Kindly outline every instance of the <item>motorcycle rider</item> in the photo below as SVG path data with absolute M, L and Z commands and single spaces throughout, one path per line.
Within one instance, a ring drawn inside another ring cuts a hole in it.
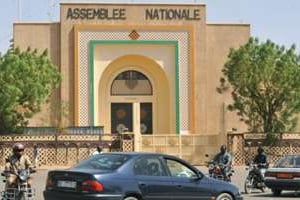
M 25 148 L 24 144 L 20 143 L 14 143 L 12 147 L 13 152 L 6 160 L 5 169 L 7 181 L 6 179 L 6 188 L 9 188 L 16 187 L 17 183 L 17 174 L 19 170 L 24 169 L 33 169 L 33 166 L 28 156 L 24 154 Z M 29 178 L 27 182 L 27 183 L 30 188 L 31 184 L 31 178 Z
M 232 165 L 231 167 L 232 162 L 232 158 L 230 154 L 230 153 L 227 152 L 227 148 L 226 145 L 221 145 L 220 150 L 221 151 L 217 154 L 215 156 L 213 160 L 215 163 L 221 166 L 222 166 L 222 171 L 224 176 L 226 180 L 230 181 L 231 178 L 230 177 L 232 174 Z
M 102 146 L 97 146 L 96 151 L 95 151 L 91 154 L 94 155 L 100 154 L 104 151 L 103 150 Z
M 263 180 L 263 174 L 264 168 L 265 170 L 268 166 L 267 160 L 267 156 L 264 154 L 264 150 L 260 145 L 257 150 L 257 154 L 254 159 L 253 162 L 253 163 L 257 165 L 258 169 L 258 172 L 257 172 L 261 179 L 262 178 Z
M 253 162 L 253 163 L 258 165 L 260 167 L 265 167 L 267 164 L 267 157 L 264 153 L 264 150 L 260 145 L 257 150 L 257 154 L 254 159 Z

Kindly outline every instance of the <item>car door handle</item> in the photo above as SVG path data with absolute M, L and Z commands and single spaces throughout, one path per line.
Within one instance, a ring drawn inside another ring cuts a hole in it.
M 178 188 L 182 188 L 182 185 L 177 185 Z

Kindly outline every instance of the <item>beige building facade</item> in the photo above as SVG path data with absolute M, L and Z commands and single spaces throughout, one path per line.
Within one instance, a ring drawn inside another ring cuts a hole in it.
M 63 102 L 67 105 L 66 109 L 68 113 L 66 121 L 67 126 L 104 126 L 104 133 L 115 133 L 124 131 L 151 135 L 180 134 L 216 135 L 225 133 L 233 128 L 243 131 L 245 127 L 239 121 L 236 115 L 227 111 L 225 107 L 231 100 L 230 94 L 220 94 L 216 92 L 223 66 L 226 61 L 230 48 L 237 48 L 248 41 L 250 34 L 250 25 L 246 24 L 219 23 L 209 23 L 206 19 L 206 6 L 198 4 L 111 4 L 61 3 L 60 8 L 60 21 L 43 23 L 14 23 L 14 44 L 22 49 L 29 47 L 36 48 L 41 51 L 48 48 L 52 62 L 59 67 L 62 77 L 62 82 L 60 88 L 54 92 L 50 103 L 45 105 L 42 111 L 30 120 L 30 126 L 54 126 L 54 119 L 63 118 L 61 113 L 56 111 L 54 104 Z

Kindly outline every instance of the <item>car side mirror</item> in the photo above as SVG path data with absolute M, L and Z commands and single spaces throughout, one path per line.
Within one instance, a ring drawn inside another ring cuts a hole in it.
M 198 176 L 194 178 L 195 181 L 200 180 L 202 179 L 204 175 L 199 171 L 198 170 L 196 175 Z

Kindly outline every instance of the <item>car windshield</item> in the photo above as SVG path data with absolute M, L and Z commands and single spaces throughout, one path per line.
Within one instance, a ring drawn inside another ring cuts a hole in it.
M 73 168 L 80 169 L 88 169 L 107 170 L 115 170 L 119 168 L 121 166 L 128 160 L 129 160 L 129 156 L 128 155 L 108 154 L 100 154 L 92 156 L 88 159 L 81 162 L 74 166 Z
M 300 155 L 290 155 L 286 156 L 282 158 L 276 163 L 275 167 L 280 168 L 300 168 Z

